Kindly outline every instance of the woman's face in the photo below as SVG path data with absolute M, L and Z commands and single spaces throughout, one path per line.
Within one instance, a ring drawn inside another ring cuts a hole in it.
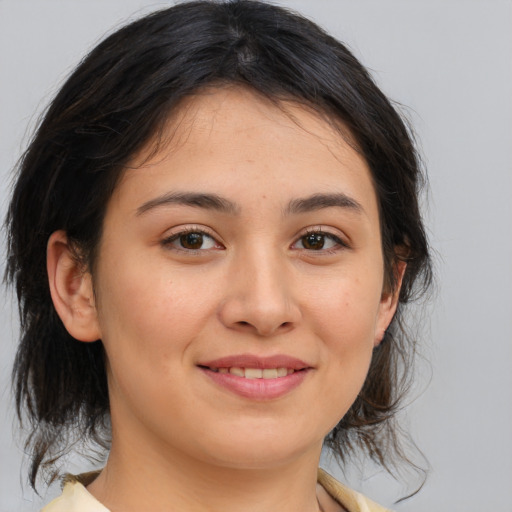
M 187 101 L 164 135 L 173 139 L 151 158 L 141 154 L 126 171 L 107 208 L 94 281 L 99 328 L 107 355 L 114 447 L 136 443 L 142 450 L 173 454 L 226 467 L 259 468 L 288 462 L 303 456 L 318 457 L 324 436 L 333 428 L 353 403 L 365 379 L 374 346 L 379 342 L 394 312 L 394 298 L 383 289 L 383 263 L 377 201 L 366 161 L 314 113 L 292 103 L 285 105 L 288 114 L 248 91 L 231 87 L 202 94 Z

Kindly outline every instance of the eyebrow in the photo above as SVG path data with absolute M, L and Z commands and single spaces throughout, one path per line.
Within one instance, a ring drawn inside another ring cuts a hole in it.
M 239 206 L 227 199 L 221 197 L 215 194 L 205 193 L 181 192 L 170 192 L 146 202 L 136 209 L 136 215 L 139 216 L 155 208 L 163 206 L 175 204 L 195 207 L 209 210 L 213 210 L 224 213 L 235 214 L 239 213 Z
M 240 207 L 235 203 L 216 194 L 187 192 L 170 192 L 143 203 L 136 211 L 136 215 L 139 216 L 149 211 L 159 207 L 176 204 L 195 207 L 208 210 L 212 210 L 224 213 L 237 215 L 240 211 Z M 359 202 L 343 193 L 334 193 L 332 194 L 315 194 L 308 197 L 295 199 L 290 201 L 284 211 L 285 216 L 289 215 L 305 213 L 331 207 L 337 207 L 351 210 L 358 213 L 364 212 L 363 208 Z
M 354 199 L 343 193 L 333 193 L 331 194 L 317 194 L 304 198 L 295 199 L 290 202 L 285 210 L 285 215 L 305 213 L 331 207 L 337 207 L 351 210 L 357 213 L 363 213 L 364 209 L 361 204 Z

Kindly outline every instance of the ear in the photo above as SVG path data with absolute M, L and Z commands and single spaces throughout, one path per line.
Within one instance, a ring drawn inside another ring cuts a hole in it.
M 403 278 L 407 264 L 403 261 L 398 261 L 394 263 L 394 268 L 395 286 L 393 290 L 384 290 L 382 294 L 381 299 L 375 332 L 374 347 L 378 346 L 383 339 L 386 331 L 392 320 L 397 308 Z
M 52 300 L 57 313 L 69 334 L 78 340 L 85 342 L 92 342 L 101 338 L 94 298 L 91 274 L 79 263 L 68 242 L 65 231 L 55 231 L 50 237 L 47 246 L 47 269 Z

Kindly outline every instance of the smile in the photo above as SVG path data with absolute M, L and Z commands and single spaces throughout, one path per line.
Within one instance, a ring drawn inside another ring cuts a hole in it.
M 201 362 L 197 365 L 210 382 L 218 387 L 242 398 L 260 402 L 277 399 L 286 395 L 301 385 L 314 368 L 312 365 L 294 357 L 286 355 L 276 355 L 264 357 L 251 354 L 239 354 Z
M 218 368 L 212 367 L 208 367 L 211 371 L 222 374 L 229 374 L 248 379 L 275 379 L 285 377 L 295 372 L 295 369 L 283 367 L 277 368 L 255 368 L 229 367 L 222 367 Z

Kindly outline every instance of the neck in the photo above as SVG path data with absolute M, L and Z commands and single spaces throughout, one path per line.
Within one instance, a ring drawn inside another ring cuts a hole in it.
M 274 509 L 283 512 L 317 512 L 319 508 L 316 495 L 317 468 L 321 449 L 321 445 L 316 449 L 300 455 L 289 461 L 273 466 L 262 468 L 233 468 L 191 459 L 183 454 L 160 449 L 155 450 L 147 446 L 142 450 L 138 447 L 113 443 L 108 462 L 104 470 L 87 489 L 112 512 L 127 512 L 145 510 L 164 511 L 203 512 L 267 512 Z

